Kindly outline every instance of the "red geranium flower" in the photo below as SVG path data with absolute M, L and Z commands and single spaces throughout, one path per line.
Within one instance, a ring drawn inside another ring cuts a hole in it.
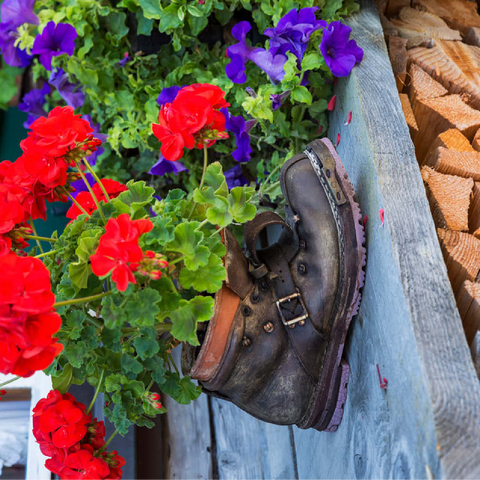
M 31 131 L 28 138 L 20 143 L 23 152 L 27 152 L 34 142 L 38 147 L 42 148 L 45 154 L 54 157 L 60 157 L 64 155 L 78 143 L 83 142 L 94 132 L 88 121 L 82 119 L 80 115 L 75 115 L 73 107 L 57 107 L 48 113 L 48 117 L 40 117 L 30 125 Z M 29 141 L 30 137 L 34 139 L 33 143 Z
M 126 186 L 118 182 L 111 179 L 103 179 L 101 181 L 107 192 L 110 198 L 116 198 L 121 192 L 129 190 Z M 97 208 L 90 192 L 81 192 L 76 196 L 76 200 L 85 210 L 89 214 L 93 213 Z M 75 219 L 83 213 L 77 206 L 76 204 L 72 204 L 66 215 L 69 219 Z M 98 201 L 102 201 L 106 202 L 106 198 L 100 186 L 97 182 L 92 188 L 93 191 Z
M 0 372 L 6 374 L 11 373 L 23 377 L 31 376 L 35 372 L 47 368 L 61 351 L 63 346 L 57 343 L 57 339 L 52 337 L 59 329 L 61 325 L 61 318 L 54 312 L 31 315 L 13 312 L 10 307 L 0 306 Z
M 99 245 L 95 253 L 91 258 L 91 262 L 93 273 L 100 277 L 107 275 L 112 271 L 112 280 L 116 283 L 118 290 L 123 291 L 127 289 L 129 283 L 135 284 L 136 280 L 132 271 L 131 264 L 136 264 L 141 261 L 143 257 L 143 253 L 138 243 L 138 239 L 142 234 L 150 231 L 153 227 L 153 223 L 149 219 L 141 220 L 131 220 L 128 214 L 122 214 L 117 219 L 113 218 L 109 219 L 106 226 L 106 232 L 100 239 Z
M 47 312 L 51 310 L 55 300 L 55 295 L 51 292 L 50 273 L 41 260 L 30 257 L 21 257 L 15 254 L 11 253 L 0 258 L 0 306 L 4 305 L 9 307 L 16 312 L 35 314 Z
M 152 124 L 153 134 L 162 142 L 161 153 L 166 159 L 172 161 L 179 160 L 183 155 L 183 148 L 192 149 L 196 146 L 201 149 L 205 144 L 208 148 L 221 138 L 229 138 L 225 131 L 225 117 L 218 109 L 230 106 L 224 99 L 225 93 L 219 87 L 208 84 L 195 84 L 181 89 L 173 101 L 162 106 L 159 115 L 159 124 Z
M 62 395 L 57 390 L 51 390 L 46 399 L 41 399 L 33 410 L 33 433 L 38 443 L 43 444 L 51 444 L 57 448 L 67 448 L 71 447 L 82 440 L 87 433 L 87 426 L 91 421 L 91 414 L 85 414 L 85 405 L 76 401 L 72 395 L 67 393 Z M 50 452 L 56 452 L 53 448 Z
M 110 473 L 110 469 L 106 462 L 102 459 L 94 457 L 92 452 L 88 448 L 83 448 L 77 452 L 68 455 L 65 460 L 65 467 L 61 472 L 61 479 L 68 479 L 76 480 L 80 479 L 104 479 L 109 478 Z

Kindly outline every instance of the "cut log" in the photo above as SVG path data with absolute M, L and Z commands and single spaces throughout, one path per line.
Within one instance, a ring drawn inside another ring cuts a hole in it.
M 472 192 L 473 193 L 469 211 L 469 230 L 476 238 L 480 238 L 480 182 L 475 182 Z
M 438 148 L 441 147 L 459 152 L 474 152 L 474 149 L 467 138 L 457 129 L 449 129 L 438 136 L 433 143 L 423 160 L 422 165 L 426 164 L 430 164 L 435 161 L 430 158 L 435 155 Z
M 480 126 L 480 112 L 472 108 L 464 103 L 460 95 L 449 95 L 442 97 L 420 100 L 416 101 L 416 116 L 419 132 L 416 138 L 415 145 L 418 160 L 422 164 L 427 152 L 439 134 L 449 129 L 456 128 L 470 141 L 473 139 L 474 135 Z
M 446 23 L 439 17 L 431 13 L 421 11 L 408 7 L 403 7 L 399 13 L 399 19 L 391 19 L 391 23 L 398 31 L 400 36 L 407 39 L 407 48 L 417 46 L 432 39 L 439 39 L 455 41 L 461 41 L 461 34 L 456 30 L 450 29 Z
M 468 344 L 471 345 L 480 327 L 480 284 L 466 280 L 462 286 L 456 298 L 457 304 L 464 328 Z
M 433 78 L 443 85 L 451 94 L 462 93 L 467 93 L 471 96 L 470 103 L 474 108 L 480 108 L 480 88 L 476 83 L 469 80 L 455 60 L 459 60 L 454 53 L 452 48 L 447 48 L 448 52 L 454 56 L 454 59 L 450 58 L 444 50 L 437 45 L 432 48 L 417 47 L 408 51 L 409 60 L 417 64 Z M 477 65 L 474 54 L 470 51 L 462 51 L 466 58 L 461 62 L 465 69 L 466 65 L 473 66 Z M 467 48 L 473 48 L 468 46 L 464 45 Z M 452 42 L 458 44 L 462 42 Z M 473 76 L 469 73 L 469 77 Z
M 471 27 L 464 39 L 464 42 L 470 45 L 480 47 L 480 27 Z
M 409 73 L 410 79 L 408 83 L 408 93 L 414 114 L 415 114 L 416 101 L 431 98 L 441 97 L 447 94 L 448 92 L 442 85 L 433 79 L 421 68 L 412 62 L 409 69 Z
M 469 231 L 469 213 L 470 199 L 474 182 L 473 180 L 450 175 L 444 175 L 426 166 L 421 169 L 422 177 L 426 185 L 427 194 L 430 204 L 435 225 L 439 228 L 444 228 L 456 231 Z
M 440 147 L 435 152 L 435 154 L 430 157 L 425 165 L 429 166 L 439 172 L 445 174 L 459 176 L 465 178 L 471 178 L 476 181 L 480 181 L 480 152 L 458 152 Z
M 388 40 L 389 49 L 389 55 L 397 86 L 398 91 L 402 93 L 406 81 L 408 56 L 406 46 L 407 41 L 406 39 L 394 36 L 390 36 Z
M 410 6 L 410 0 L 388 0 L 386 9 L 385 14 L 388 18 L 398 15 L 400 11 L 403 7 Z
M 413 0 L 413 6 L 417 6 L 444 19 L 449 26 L 454 29 L 459 30 L 462 34 L 466 35 L 471 27 L 480 27 L 480 17 L 477 12 L 477 7 L 476 2 L 471 2 L 463 0 Z
M 480 128 L 475 134 L 472 143 L 472 148 L 475 150 L 480 152 Z
M 402 106 L 406 121 L 410 131 L 410 135 L 413 141 L 416 137 L 418 133 L 418 126 L 407 94 L 399 94 Z
M 480 240 L 467 233 L 438 229 L 437 232 L 448 273 L 455 295 L 457 295 L 466 280 L 474 282 L 480 269 Z

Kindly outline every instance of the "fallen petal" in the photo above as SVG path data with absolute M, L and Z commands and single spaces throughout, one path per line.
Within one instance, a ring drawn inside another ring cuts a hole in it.
M 336 95 L 335 95 L 333 96 L 332 96 L 328 103 L 327 107 L 328 111 L 333 111 L 335 109 L 336 101 Z
M 352 112 L 351 110 L 348 114 L 348 118 L 346 123 L 343 125 L 349 125 L 351 123 L 352 117 Z

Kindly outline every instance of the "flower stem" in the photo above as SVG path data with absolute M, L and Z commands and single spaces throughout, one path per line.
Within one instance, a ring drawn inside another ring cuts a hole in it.
M 58 307 L 62 306 L 69 305 L 84 303 L 102 298 L 106 296 L 110 295 L 114 292 L 113 291 L 109 291 L 103 293 L 86 297 L 75 299 L 64 301 L 58 302 L 53 305 L 53 307 Z
M 116 435 L 117 435 L 118 431 L 119 430 L 115 430 L 108 439 L 102 448 L 102 451 L 105 451 L 106 448 Z
M 101 384 L 102 384 L 105 371 L 102 368 L 100 379 L 98 385 L 96 389 L 95 394 L 86 412 L 87 416 L 93 407 L 100 391 Z
M 20 376 L 16 376 L 16 377 L 12 379 L 7 381 L 0 384 L 0 388 L 5 386 L 16 381 L 17 380 L 21 378 Z
M 85 165 L 96 181 L 99 185 L 103 192 L 108 202 L 110 201 L 110 198 L 105 188 L 100 179 L 94 171 L 84 156 L 83 161 Z
M 53 238 L 45 237 L 34 235 L 25 235 L 25 238 L 29 239 L 40 240 L 48 242 L 56 242 L 58 239 Z M 43 254 L 43 249 L 42 252 Z
M 77 170 L 84 182 L 87 187 L 88 190 L 92 197 L 97 208 L 105 224 L 107 221 L 100 204 L 88 181 L 86 177 L 82 171 L 79 164 L 77 162 Z
M 71 201 L 81 210 L 83 214 L 87 215 L 87 217 L 91 217 L 90 216 L 86 211 L 71 194 L 65 189 L 64 188 L 64 192 Z
M 35 258 L 40 258 L 55 254 L 57 253 L 57 250 L 51 250 L 51 251 L 44 253 L 41 254 L 34 257 Z
M 35 235 L 37 235 L 36 229 L 35 228 L 34 223 L 32 219 L 30 219 L 29 222 L 31 226 L 32 230 Z M 36 242 L 38 247 L 42 254 L 44 251 L 39 240 L 40 239 L 36 239 Z

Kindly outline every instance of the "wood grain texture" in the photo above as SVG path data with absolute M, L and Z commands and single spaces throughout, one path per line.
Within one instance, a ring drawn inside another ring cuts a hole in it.
M 300 478 L 480 478 L 480 432 L 480 388 L 443 260 L 417 162 L 401 107 L 389 62 L 379 20 L 373 3 L 362 1 L 361 13 L 345 20 L 353 29 L 353 37 L 365 51 L 364 61 L 345 79 L 340 79 L 336 88 L 337 106 L 331 117 L 329 136 L 334 139 L 339 132 L 342 139 L 338 151 L 356 191 L 362 212 L 367 215 L 367 246 L 368 258 L 363 299 L 358 318 L 354 321 L 346 347 L 346 354 L 352 370 L 343 422 L 336 433 L 330 434 L 295 429 L 295 441 Z M 380 389 L 376 363 L 389 384 L 386 390 Z M 342 125 L 350 109 L 354 119 L 349 126 Z M 385 209 L 385 227 L 380 224 L 379 209 Z
M 215 432 L 219 479 L 298 479 L 292 431 L 291 427 L 274 425 L 263 422 L 247 414 L 231 403 L 212 397 L 212 410 Z
M 467 138 L 457 129 L 449 129 L 439 135 L 432 144 L 423 161 L 422 164 L 428 164 L 432 161 L 431 157 L 437 155 L 437 149 L 441 147 L 459 152 L 470 152 L 474 151 L 474 149 Z
M 180 405 L 166 395 L 163 400 L 168 413 L 163 417 L 162 428 L 164 447 L 163 457 L 164 461 L 164 479 L 208 479 L 212 478 L 213 469 L 211 432 L 210 427 L 210 417 L 207 396 L 202 394 L 197 400 L 188 405 Z M 180 348 L 175 348 L 172 354 L 178 366 L 180 363 Z
M 456 176 L 442 174 L 424 165 L 421 171 L 423 179 L 425 183 L 435 225 L 439 228 L 447 228 L 451 230 L 462 231 L 468 231 L 469 227 L 468 223 L 469 213 L 470 199 L 474 182 L 471 178 L 464 178 Z
M 415 144 L 416 154 L 420 163 L 423 160 L 435 139 L 441 133 L 449 129 L 454 128 L 458 129 L 467 139 L 472 140 L 475 133 L 480 126 L 480 112 L 470 107 L 464 103 L 460 95 L 449 95 L 442 97 L 418 100 L 416 106 L 416 115 L 419 131 Z
M 457 303 L 460 315 L 462 319 L 468 344 L 471 345 L 477 333 L 480 329 L 480 284 L 466 280 L 464 283 L 457 296 Z

